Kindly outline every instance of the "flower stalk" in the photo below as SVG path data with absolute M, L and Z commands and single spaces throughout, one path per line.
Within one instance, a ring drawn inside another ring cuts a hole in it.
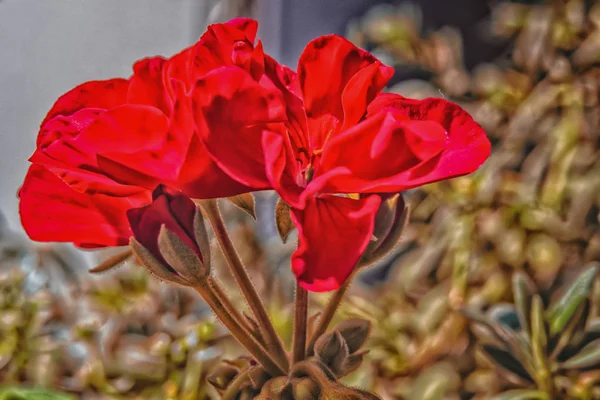
M 314 355 L 314 347 L 316 342 L 327 330 L 345 294 L 356 274 L 356 269 L 338 290 L 333 294 L 321 316 L 317 325 L 312 335 L 307 348 L 307 356 L 311 356 Z
M 220 245 L 226 260 L 236 281 L 246 300 L 260 328 L 262 338 L 267 348 L 282 366 L 286 372 L 289 367 L 289 362 L 281 340 L 274 327 L 265 307 L 256 291 L 236 250 L 227 231 L 216 200 L 212 199 L 201 202 L 201 205 L 213 229 L 215 235 Z
M 297 283 L 296 288 L 295 315 L 294 320 L 294 333 L 292 355 L 292 363 L 295 364 L 305 359 L 306 353 L 307 332 L 308 310 L 308 292 Z
M 259 343 L 254 338 L 250 333 L 246 331 L 242 325 L 229 313 L 229 309 L 223 304 L 213 288 L 215 283 L 211 279 L 194 286 L 194 290 L 199 293 L 213 311 L 217 317 L 230 332 L 263 367 L 273 376 L 283 375 L 285 371 Z
M 264 346 L 260 333 L 255 330 L 250 324 L 247 319 L 232 302 L 223 289 L 223 287 L 212 277 L 209 284 L 214 293 L 216 297 L 223 305 L 225 309 L 248 333 L 252 335 L 257 342 Z

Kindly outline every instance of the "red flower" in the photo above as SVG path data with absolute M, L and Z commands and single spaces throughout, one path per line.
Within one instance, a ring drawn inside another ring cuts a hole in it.
M 300 58 L 298 68 L 298 87 L 292 76 L 280 80 L 287 107 L 287 121 L 282 124 L 256 125 L 239 130 L 240 124 L 222 118 L 227 115 L 236 115 L 256 90 L 255 83 L 241 74 L 230 74 L 232 85 L 228 103 L 211 96 L 212 91 L 193 90 L 195 117 L 206 147 L 217 164 L 236 180 L 256 189 L 272 186 L 292 208 L 292 217 L 299 232 L 299 247 L 292 258 L 292 268 L 302 286 L 310 291 L 325 291 L 338 288 L 351 273 L 372 237 L 375 215 L 381 202 L 380 193 L 395 193 L 435 181 L 474 172 L 490 154 L 490 144 L 482 128 L 459 106 L 441 99 L 411 100 L 392 94 L 379 94 L 394 71 L 341 37 L 333 35 L 319 38 L 309 44 Z M 216 73 L 199 80 L 197 88 L 210 87 L 225 78 Z
M 381 202 L 380 196 L 474 171 L 488 157 L 491 147 L 482 129 L 458 105 L 439 99 L 417 101 L 390 94 L 379 94 L 391 76 L 393 70 L 338 36 L 325 36 L 309 43 L 299 62 L 298 75 L 263 54 L 260 42 L 255 45 L 257 23 L 251 20 L 238 20 L 211 26 L 198 43 L 169 59 L 157 57 L 136 62 L 132 78 L 84 83 L 59 99 L 43 121 L 31 167 L 20 192 L 22 222 L 32 239 L 70 241 L 86 247 L 124 244 L 132 233 L 124 213 L 150 203 L 150 190 L 163 183 L 196 198 L 224 197 L 255 190 L 275 188 L 292 209 L 292 217 L 299 231 L 299 246 L 291 265 L 302 286 L 318 292 L 338 288 L 351 272 L 371 239 L 375 215 Z
M 166 184 L 196 198 L 223 197 L 246 192 L 252 189 L 230 178 L 208 155 L 196 131 L 191 112 L 192 100 L 187 94 L 201 77 L 209 76 L 216 71 L 226 77 L 219 84 L 207 89 L 218 92 L 228 84 L 227 74 L 246 76 L 255 85 L 254 96 L 244 105 L 245 115 L 238 114 L 236 121 L 245 126 L 256 123 L 256 118 L 282 120 L 284 108 L 277 84 L 266 76 L 266 65 L 285 76 L 286 71 L 263 53 L 261 44 L 254 45 L 257 28 L 256 20 L 241 19 L 210 26 L 199 42 L 169 59 L 158 57 L 138 61 L 133 67 L 134 73 L 131 78 L 87 82 L 75 88 L 59 98 L 42 122 L 37 141 L 37 149 L 30 159 L 33 165 L 20 191 L 20 211 L 25 229 L 33 239 L 44 241 L 70 241 L 80 246 L 106 246 L 126 244 L 131 233 L 126 225 L 125 211 L 150 201 L 150 190 L 161 184 Z M 60 226 L 62 217 L 86 219 L 85 203 L 91 203 L 85 237 L 74 227 Z M 102 220 L 94 231 L 92 221 Z M 60 193 L 60 205 L 55 201 Z
M 141 244 L 158 260 L 168 265 L 161 254 L 158 245 L 158 239 L 162 224 L 178 237 L 190 248 L 194 251 L 202 262 L 203 256 L 195 237 L 194 223 L 197 207 L 193 201 L 181 193 L 160 185 L 152 192 L 152 203 L 143 207 L 131 209 L 126 213 L 134 237 Z

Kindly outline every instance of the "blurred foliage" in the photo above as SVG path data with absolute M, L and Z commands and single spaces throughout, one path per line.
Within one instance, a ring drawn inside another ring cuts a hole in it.
M 64 394 L 59 394 L 53 391 L 42 389 L 34 389 L 12 388 L 4 388 L 0 387 L 0 400 L 72 400 L 76 399 L 72 396 Z
M 464 65 L 462 39 L 457 29 L 448 27 L 424 33 L 420 9 L 413 4 L 377 6 L 349 25 L 348 36 L 390 64 L 425 71 L 433 79 L 404 81 L 389 90 L 414 98 L 444 97 L 463 105 L 485 129 L 493 143 L 493 154 L 477 173 L 404 194 L 412 209 L 410 224 L 396 253 L 367 273 L 363 278 L 378 283 L 375 290 L 358 291 L 344 307 L 344 314 L 369 319 L 374 327 L 371 342 L 371 373 L 357 376 L 355 381 L 389 399 L 488 399 L 503 392 L 499 399 L 600 399 L 600 393 L 576 394 L 571 391 L 554 393 L 530 380 L 517 385 L 506 378 L 496 360 L 482 350 L 471 316 L 501 308 L 518 300 L 511 283 L 515 276 L 525 276 L 537 290 L 544 306 L 579 275 L 586 263 L 600 259 L 600 159 L 599 155 L 600 107 L 598 102 L 600 78 L 600 3 L 575 0 L 530 3 L 497 2 L 489 21 L 483 21 L 492 39 L 508 40 L 506 50 L 492 63 L 481 64 L 470 71 Z M 593 311 L 598 308 L 597 297 L 591 297 Z
M 117 271 L 98 277 L 88 274 L 80 255 L 68 247 L 56 245 L 33 247 L 15 234 L 4 229 L 0 234 L 3 249 L 0 264 L 0 383 L 13 385 L 24 384 L 39 387 L 52 387 L 85 399 L 166 399 L 195 400 L 208 399 L 211 392 L 204 380 L 210 366 L 222 355 L 238 355 L 241 351 L 214 320 L 213 316 L 193 292 L 160 283 L 148 277 L 142 268 L 127 264 Z M 33 391 L 6 390 L 0 394 L 1 399 L 51 399 L 50 394 Z
M 206 383 L 206 377 L 221 359 L 236 359 L 245 353 L 215 320 L 213 315 L 196 293 L 188 289 L 161 283 L 153 279 L 132 260 L 115 270 L 98 276 L 89 274 L 81 254 L 66 245 L 35 245 L 7 228 L 0 217 L 0 383 L 13 385 L 0 391 L 0 399 L 54 399 L 43 391 L 19 389 L 14 385 L 54 388 L 82 399 L 198 400 L 216 398 L 217 393 Z M 291 342 L 290 285 L 292 280 L 277 277 L 277 270 L 285 268 L 293 245 L 282 246 L 275 230 L 265 232 L 265 227 L 257 224 L 243 211 L 228 202 L 222 202 L 222 209 L 241 257 L 249 267 L 258 289 L 273 298 L 268 302 L 275 325 L 286 342 Z M 228 270 L 219 251 L 215 247 L 215 270 L 221 273 Z M 226 273 L 219 277 L 231 289 L 231 279 Z M 242 300 L 231 290 L 232 297 L 242 306 Z M 102 259 L 119 249 L 104 251 Z M 261 203 L 268 204 L 272 198 L 268 194 Z
M 484 314 L 467 312 L 470 318 L 479 325 L 475 331 L 480 351 L 490 359 L 508 386 L 516 387 L 495 398 L 535 398 L 542 399 L 565 398 L 586 400 L 600 398 L 600 320 L 597 307 L 593 307 L 593 283 L 597 276 L 598 263 L 594 263 L 573 282 L 558 291 L 559 296 L 547 306 L 543 295 L 525 274 L 517 271 L 513 276 L 513 285 L 514 304 L 495 304 Z

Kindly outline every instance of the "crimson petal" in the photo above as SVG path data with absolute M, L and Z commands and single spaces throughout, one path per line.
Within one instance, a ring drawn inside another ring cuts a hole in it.
M 207 150 L 219 167 L 235 180 L 256 190 L 267 189 L 269 185 L 265 170 L 265 159 L 262 148 L 262 135 L 269 123 L 285 121 L 285 110 L 280 92 L 274 87 L 267 89 L 252 79 L 248 73 L 237 67 L 225 67 L 216 70 L 198 81 L 192 93 L 193 109 L 198 132 Z
M 173 105 L 173 101 L 168 92 L 167 85 L 171 83 L 163 81 L 163 73 L 167 60 L 162 57 L 154 57 L 137 61 L 133 66 L 134 74 L 130 79 L 130 83 L 127 96 L 127 103 L 134 104 L 142 104 L 156 107 L 168 116 L 171 112 Z
M 307 290 L 315 292 L 331 291 L 339 288 L 352 272 L 370 241 L 373 233 L 374 225 L 374 219 L 382 199 L 375 194 L 358 200 L 338 196 L 314 197 L 307 199 L 304 210 L 292 209 L 292 218 L 298 230 L 299 240 L 299 246 L 292 258 L 292 269 L 302 287 Z
M 328 35 L 316 39 L 309 43 L 300 57 L 298 65 L 298 75 L 308 118 L 318 120 L 311 125 L 326 125 L 328 129 L 311 128 L 311 145 L 313 150 L 320 149 L 331 134 L 339 132 L 343 124 L 345 129 L 358 121 L 364 114 L 369 103 L 384 86 L 393 74 L 393 69 L 384 65 L 369 53 L 360 49 L 347 40 L 337 35 Z
M 395 193 L 429 183 L 474 172 L 489 156 L 492 147 L 483 130 L 468 113 L 457 105 L 442 99 L 413 100 L 394 95 L 381 95 L 370 105 L 367 119 L 329 142 L 323 152 L 320 168 L 331 176 L 326 186 L 327 192 L 358 193 Z
M 82 84 L 74 88 L 60 97 L 55 103 L 41 124 L 41 127 L 48 121 L 58 115 L 68 116 L 84 108 L 90 108 L 109 109 L 115 107 L 124 103 L 127 95 L 129 80 L 119 78 L 99 81 L 90 81 Z
M 127 245 L 132 234 L 125 214 L 128 209 L 141 206 L 150 202 L 150 192 L 139 189 L 130 196 L 122 197 L 111 196 L 100 193 L 81 193 L 73 190 L 55 175 L 42 166 L 34 164 L 30 168 L 27 174 L 23 185 L 19 191 L 21 221 L 25 230 L 31 239 L 39 241 L 52 242 L 72 242 L 79 247 L 88 248 Z

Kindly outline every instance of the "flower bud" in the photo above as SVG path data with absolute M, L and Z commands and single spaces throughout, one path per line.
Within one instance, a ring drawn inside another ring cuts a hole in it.
M 129 210 L 127 214 L 134 237 L 130 241 L 133 252 L 149 271 L 159 279 L 187 286 L 205 280 L 210 273 L 210 255 L 209 242 L 201 212 L 191 199 L 160 184 L 153 193 L 153 202 L 149 205 L 139 208 Z
M 370 323 L 365 320 L 355 318 L 342 321 L 338 324 L 329 332 L 324 334 L 316 341 L 314 349 L 316 358 L 321 362 L 338 378 L 345 376 L 357 369 L 361 365 L 367 351 L 359 351 L 367 340 L 370 330 Z
M 365 266 L 374 263 L 392 251 L 398 242 L 408 221 L 409 215 L 409 208 L 405 203 L 401 194 L 396 194 L 383 201 L 375 217 L 375 225 L 373 234 L 373 238 L 364 253 L 360 266 Z
M 340 332 L 335 331 L 328 333 L 321 336 L 315 343 L 315 355 L 337 376 L 342 376 L 343 366 L 344 362 L 350 355 L 347 343 Z
M 351 318 L 343 321 L 336 325 L 332 330 L 339 332 L 346 342 L 348 347 L 348 349 L 351 354 L 357 352 L 365 343 L 369 335 L 371 325 L 369 321 L 357 318 Z
M 207 380 L 209 384 L 213 386 L 217 391 L 221 392 L 227 389 L 228 386 L 239 373 L 239 369 L 231 365 L 224 364 L 215 368 L 212 373 L 207 376 Z

